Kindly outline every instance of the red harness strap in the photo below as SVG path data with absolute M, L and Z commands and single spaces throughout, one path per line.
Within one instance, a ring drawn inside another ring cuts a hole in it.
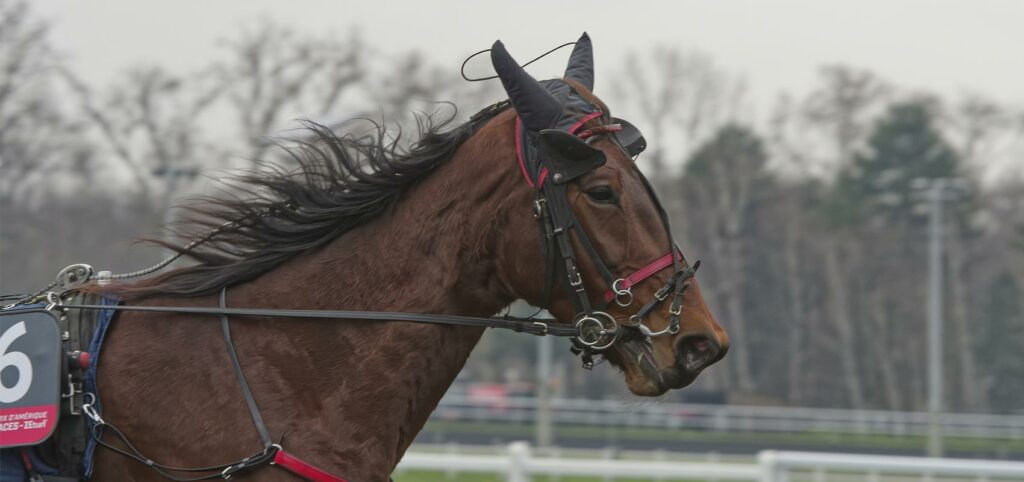
M 311 482 L 348 482 L 347 480 L 333 475 L 314 466 L 288 453 L 282 449 L 278 449 L 271 464 L 279 466 L 280 467 Z
M 669 253 L 622 279 L 624 280 L 617 287 L 622 290 L 627 290 L 673 264 L 672 253 Z M 604 295 L 605 301 L 609 303 L 615 299 L 615 290 L 609 289 Z M 678 260 L 683 261 L 680 255 Z

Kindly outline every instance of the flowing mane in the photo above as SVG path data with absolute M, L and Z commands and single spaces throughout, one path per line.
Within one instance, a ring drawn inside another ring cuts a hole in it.
M 297 164 L 297 168 L 268 163 L 229 180 L 227 194 L 199 198 L 184 207 L 189 214 L 180 232 L 182 239 L 189 240 L 207 236 L 206 240 L 193 246 L 149 238 L 144 241 L 163 246 L 197 262 L 137 283 L 114 285 L 106 290 L 128 299 L 138 299 L 154 296 L 189 297 L 210 294 L 226 286 L 252 279 L 271 270 L 297 254 L 317 248 L 388 210 L 412 186 L 454 155 L 458 148 L 484 124 L 504 109 L 483 110 L 463 124 L 446 131 L 456 113 L 439 122 L 429 115 L 418 119 L 418 139 L 407 148 L 400 145 L 401 131 L 392 137 L 382 124 L 369 121 L 375 128 L 371 133 L 359 137 L 349 134 L 339 136 L 326 126 L 311 122 L 304 122 L 310 140 L 298 141 L 296 146 L 280 146 L 284 153 Z

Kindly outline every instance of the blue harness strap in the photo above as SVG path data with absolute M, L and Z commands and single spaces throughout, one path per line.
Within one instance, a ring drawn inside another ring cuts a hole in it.
M 94 333 L 88 351 L 91 361 L 89 366 L 84 375 L 84 388 L 86 393 L 91 393 L 95 398 L 93 407 L 101 414 L 100 396 L 97 384 L 97 371 L 101 349 L 107 332 L 111 324 L 115 311 L 107 309 L 99 312 Z M 82 462 L 82 473 L 85 478 L 91 478 L 93 467 L 93 458 L 97 443 L 91 435 L 87 437 L 87 443 Z M 106 306 L 117 306 L 120 301 L 112 297 L 104 296 L 99 304 Z M 91 434 L 95 423 L 92 419 L 88 419 L 89 434 Z

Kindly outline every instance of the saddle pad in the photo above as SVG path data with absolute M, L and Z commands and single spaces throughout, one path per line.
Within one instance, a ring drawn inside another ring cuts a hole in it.
M 13 313 L 0 313 L 0 448 L 36 445 L 46 440 L 56 428 L 59 414 L 60 386 L 61 337 L 56 318 L 46 310 L 20 310 Z

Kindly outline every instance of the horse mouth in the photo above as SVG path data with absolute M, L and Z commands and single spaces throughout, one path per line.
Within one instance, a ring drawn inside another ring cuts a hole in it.
M 659 368 L 651 339 L 646 337 L 624 337 L 615 345 L 617 352 L 619 364 L 624 371 L 627 387 L 634 395 L 643 396 L 660 396 L 669 390 L 683 388 L 694 382 L 702 370 L 688 370 L 675 366 L 663 369 Z
M 620 362 L 625 373 L 627 387 L 633 394 L 641 396 L 658 396 L 666 392 L 670 387 L 666 385 L 655 358 L 653 346 L 648 338 L 629 338 L 621 340 L 615 345 L 621 360 Z

